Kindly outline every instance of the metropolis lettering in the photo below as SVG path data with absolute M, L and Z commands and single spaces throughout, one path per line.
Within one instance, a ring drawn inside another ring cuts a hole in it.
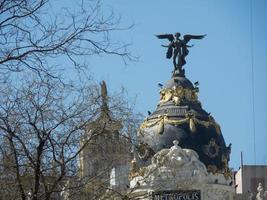
M 155 200 L 201 200 L 201 192 L 199 190 L 195 190 L 193 191 L 164 191 L 153 193 L 152 194 L 152 199 Z

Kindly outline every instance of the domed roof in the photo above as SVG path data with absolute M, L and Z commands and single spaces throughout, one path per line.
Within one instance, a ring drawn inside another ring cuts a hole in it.
M 186 77 L 182 76 L 174 76 L 173 78 L 166 82 L 168 83 L 165 84 L 165 88 L 170 88 L 170 89 L 174 87 L 179 87 L 179 86 L 184 88 L 193 89 L 194 89 L 194 87 L 190 80 L 189 81 Z
M 227 171 L 230 151 L 230 146 L 226 147 L 224 139 L 219 126 L 211 115 L 203 109 L 197 95 L 199 90 L 197 86 L 195 86 L 184 76 L 173 76 L 160 91 L 160 101 L 155 111 L 147 117 L 141 126 L 138 135 L 138 139 L 140 143 L 139 154 L 144 162 L 149 162 L 149 160 L 155 153 L 164 148 L 170 148 L 173 144 L 173 140 L 179 140 L 179 145 L 183 148 L 193 149 L 198 153 L 200 161 L 201 161 L 205 164 L 209 171 L 216 172 L 223 172 Z

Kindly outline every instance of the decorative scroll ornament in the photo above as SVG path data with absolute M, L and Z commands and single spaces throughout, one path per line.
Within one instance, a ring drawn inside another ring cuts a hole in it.
M 223 174 L 226 180 L 232 179 L 233 173 L 230 169 L 228 165 L 228 159 L 224 156 L 222 156 L 223 169 L 222 167 L 222 169 L 218 169 L 215 165 L 208 165 L 207 170 L 209 172 L 213 174 Z
M 228 162 L 229 161 L 223 154 L 222 159 L 223 167 L 222 172 L 224 175 L 226 179 L 231 178 L 232 178 L 233 174 L 233 172 L 229 169 Z
M 196 124 L 199 125 L 205 126 L 207 128 L 211 126 L 213 126 L 216 130 L 217 134 L 221 134 L 220 128 L 219 126 L 211 116 L 209 117 L 208 121 L 205 121 L 197 119 L 194 114 L 190 113 L 186 113 L 185 116 L 185 118 L 179 119 L 170 119 L 166 114 L 162 115 L 159 115 L 157 119 L 155 119 L 145 120 L 141 125 L 140 129 L 142 130 L 146 128 L 155 127 L 153 126 L 158 126 L 157 131 L 158 134 L 162 134 L 164 132 L 164 128 L 165 124 L 169 124 L 174 126 L 181 125 L 187 123 L 189 124 L 189 127 L 192 132 L 195 132 L 196 130 Z
M 220 147 L 217 145 L 215 139 L 212 138 L 209 142 L 209 144 L 204 146 L 203 150 L 204 152 L 208 157 L 213 159 L 214 158 L 218 156 Z

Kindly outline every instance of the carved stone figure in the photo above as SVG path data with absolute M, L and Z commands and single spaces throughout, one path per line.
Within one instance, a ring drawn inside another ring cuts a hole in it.
M 259 183 L 258 187 L 257 188 L 257 192 L 258 192 L 256 196 L 256 200 L 266 200 L 267 199 L 267 195 L 265 191 L 264 193 L 264 187 L 263 189 L 262 183 Z
M 173 58 L 173 64 L 176 72 L 177 69 L 180 73 L 184 72 L 182 70 L 182 66 L 186 64 L 185 58 L 188 54 L 189 52 L 188 48 L 193 47 L 193 45 L 191 45 L 191 46 L 187 44 L 191 39 L 202 39 L 207 35 L 190 35 L 188 34 L 183 36 L 183 39 L 180 39 L 181 34 L 178 32 L 173 35 L 171 34 L 164 34 L 156 35 L 157 38 L 162 39 L 167 39 L 171 42 L 170 43 L 169 45 L 162 45 L 163 47 L 167 47 L 168 49 L 166 55 L 166 56 L 169 60 L 172 56 Z

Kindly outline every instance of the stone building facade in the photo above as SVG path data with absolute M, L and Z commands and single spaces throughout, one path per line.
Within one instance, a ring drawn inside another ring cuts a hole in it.
M 101 111 L 96 120 L 88 123 L 84 137 L 81 140 L 80 145 L 84 147 L 80 154 L 79 160 L 80 166 L 80 178 L 85 181 L 85 186 L 83 190 L 84 198 L 82 199 L 99 199 L 107 190 L 115 190 L 119 192 L 123 192 L 127 189 L 127 185 L 129 185 L 128 174 L 131 158 L 131 153 L 132 145 L 129 139 L 124 136 L 121 132 L 122 126 L 121 122 L 115 119 L 109 109 L 107 97 L 107 89 L 104 80 L 101 85 L 102 101 Z

